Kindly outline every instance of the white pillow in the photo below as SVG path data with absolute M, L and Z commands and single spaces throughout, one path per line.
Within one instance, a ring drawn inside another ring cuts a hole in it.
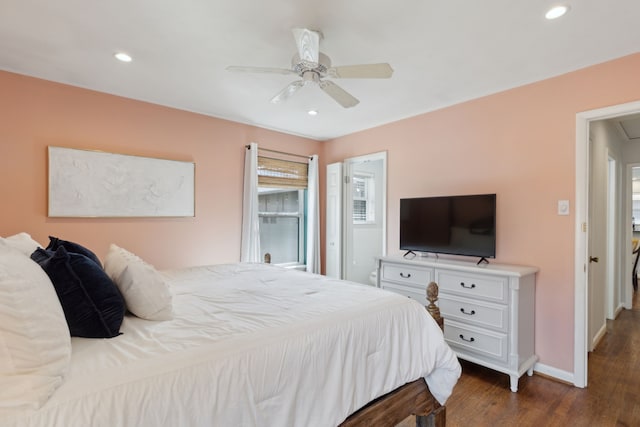
M 105 272 L 109 275 L 116 284 L 123 296 L 128 310 L 137 317 L 149 320 L 168 320 L 172 318 L 172 295 L 168 284 L 164 276 L 153 267 L 134 254 L 112 243 L 105 258 L 104 265 Z
M 11 246 L 16 249 L 25 254 L 29 257 L 38 247 L 42 247 L 39 243 L 34 240 L 27 232 L 23 232 L 4 238 L 5 239 L 0 238 L 0 240 L 3 240 Z
M 70 333 L 59 301 L 52 283 L 40 266 L 4 240 L 0 239 L 0 374 L 2 385 L 0 389 L 0 411 L 21 408 L 39 408 L 51 395 L 62 382 L 70 361 L 71 347 Z

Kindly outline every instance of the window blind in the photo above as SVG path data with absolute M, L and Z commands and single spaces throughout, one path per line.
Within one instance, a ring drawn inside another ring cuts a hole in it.
M 363 222 L 367 220 L 367 208 L 365 200 L 353 200 L 353 222 Z
M 258 163 L 257 167 L 258 177 L 258 187 L 287 188 L 306 189 L 308 185 L 308 164 L 304 163 L 266 157 L 262 156 L 258 156 Z

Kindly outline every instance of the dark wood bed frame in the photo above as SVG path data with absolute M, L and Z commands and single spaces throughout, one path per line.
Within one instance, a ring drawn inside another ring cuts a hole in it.
M 404 385 L 389 393 L 373 401 L 350 416 L 342 423 L 340 427 L 370 426 L 383 427 L 392 427 L 411 415 L 416 415 L 416 427 L 444 427 L 446 423 L 446 409 L 433 396 L 423 378 L 421 378 Z M 443 327 L 443 320 L 435 303 L 438 297 L 438 285 L 432 281 L 427 288 L 427 298 L 430 303 L 426 308 L 442 329 Z

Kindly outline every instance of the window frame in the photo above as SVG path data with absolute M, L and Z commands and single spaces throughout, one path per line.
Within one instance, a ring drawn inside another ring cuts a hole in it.
M 258 211 L 259 224 L 261 225 L 263 218 L 298 218 L 298 261 L 279 263 L 274 263 L 274 265 L 290 268 L 295 268 L 302 269 L 306 267 L 306 250 L 307 202 L 307 189 L 295 188 L 286 188 L 264 187 L 258 186 L 258 196 L 272 194 L 286 193 L 298 191 L 298 212 L 270 212 Z
M 351 199 L 352 207 L 352 220 L 354 225 L 361 225 L 374 224 L 376 223 L 375 200 L 375 189 L 374 185 L 375 181 L 375 177 L 373 173 L 365 172 L 360 171 L 359 173 L 354 173 L 351 180 L 352 190 L 352 201 Z M 356 211 L 353 205 L 355 201 L 362 201 L 365 203 L 365 207 L 364 211 L 365 219 L 355 219 L 355 213 Z M 358 197 L 355 189 L 356 181 L 362 181 L 364 184 L 364 197 Z

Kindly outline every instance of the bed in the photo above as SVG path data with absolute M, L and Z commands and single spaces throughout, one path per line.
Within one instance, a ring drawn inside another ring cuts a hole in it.
M 161 272 L 171 291 L 172 315 L 169 320 L 151 321 L 128 314 L 124 316 L 119 335 L 109 339 L 71 338 L 71 355 L 64 377 L 41 404 L 27 408 L 0 408 L 0 426 L 280 426 L 393 425 L 411 414 L 417 414 L 418 425 L 445 425 L 444 405 L 460 374 L 460 366 L 454 354 L 444 341 L 438 325 L 417 302 L 379 289 L 271 265 L 239 263 L 197 267 Z

